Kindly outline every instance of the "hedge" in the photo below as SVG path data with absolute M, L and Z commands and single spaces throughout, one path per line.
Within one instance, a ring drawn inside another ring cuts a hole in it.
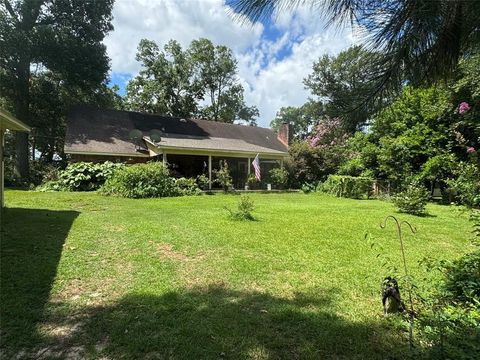
M 320 190 L 323 192 L 329 193 L 339 197 L 353 198 L 358 199 L 362 199 L 369 198 L 373 188 L 373 179 L 368 177 L 360 177 L 337 175 L 329 175 L 326 181 L 320 186 Z

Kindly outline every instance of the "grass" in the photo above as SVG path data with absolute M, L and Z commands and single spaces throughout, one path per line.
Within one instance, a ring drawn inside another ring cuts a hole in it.
M 10 190 L 6 192 L 1 249 L 1 357 L 48 358 L 152 358 L 192 359 L 196 358 L 265 359 L 286 358 L 385 359 L 395 352 L 399 358 L 408 349 L 403 322 L 383 318 L 379 291 L 386 269 L 364 238 L 366 231 L 385 248 L 393 262 L 401 266 L 394 226 L 381 231 L 379 224 L 388 214 L 396 214 L 391 204 L 375 200 L 365 201 L 342 199 L 316 194 L 253 194 L 255 221 L 232 221 L 223 207 L 235 208 L 239 196 L 227 195 L 138 200 L 104 197 L 94 193 L 42 193 Z M 399 218 L 411 221 L 418 229 L 416 236 L 406 235 L 406 252 L 413 275 L 425 282 L 430 281 L 417 262 L 426 257 L 452 259 L 471 250 L 469 242 L 470 225 L 466 216 L 452 207 L 429 205 L 427 209 L 431 215 L 423 218 L 398 213 Z

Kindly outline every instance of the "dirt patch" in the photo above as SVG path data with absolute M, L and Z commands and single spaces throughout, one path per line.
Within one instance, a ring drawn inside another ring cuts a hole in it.
M 183 252 L 174 250 L 172 245 L 170 244 L 162 244 L 158 245 L 158 252 L 162 257 L 174 260 L 184 261 L 188 259 L 188 256 Z
M 173 245 L 169 244 L 157 244 L 157 251 L 161 257 L 170 259 L 178 261 L 196 261 L 200 260 L 204 258 L 206 254 L 204 252 L 200 252 L 194 255 L 187 255 L 185 252 L 181 251 L 174 250 Z
M 86 286 L 85 282 L 80 279 L 73 279 L 68 281 L 63 288 L 60 293 L 56 294 L 52 297 L 51 301 L 72 300 L 76 300 L 80 298 L 87 290 L 87 286 Z

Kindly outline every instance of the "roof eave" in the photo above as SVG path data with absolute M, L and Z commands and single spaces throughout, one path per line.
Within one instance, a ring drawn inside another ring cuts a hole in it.
M 0 130 L 4 130 L 6 129 L 25 132 L 30 132 L 32 129 L 21 121 L 17 119 L 12 115 L 3 109 L 0 109 Z

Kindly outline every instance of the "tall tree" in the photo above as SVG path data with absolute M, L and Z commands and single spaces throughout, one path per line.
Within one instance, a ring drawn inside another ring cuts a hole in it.
M 113 0 L 96 1 L 96 0 L 3 0 L 0 4 L 0 96 L 6 98 L 12 106 L 14 114 L 27 124 L 31 124 L 31 80 L 32 76 L 31 69 L 34 64 L 39 64 L 47 70 L 57 73 L 65 83 L 73 84 L 84 89 L 97 87 L 105 80 L 109 67 L 105 46 L 102 41 L 106 34 L 113 29 L 111 24 Z M 28 175 L 28 134 L 16 133 L 16 171 L 23 177 Z
M 202 38 L 191 42 L 189 51 L 194 63 L 196 81 L 199 88 L 203 88 L 205 92 L 204 96 L 208 100 L 208 104 L 200 109 L 201 116 L 211 120 L 231 123 L 236 120 L 243 120 L 254 124 L 255 118 L 259 115 L 257 107 L 247 107 L 244 100 L 244 88 L 240 83 L 238 77 L 237 61 L 232 52 L 228 47 L 220 45 L 214 46 L 210 40 Z
M 230 49 L 224 46 L 214 46 L 210 40 L 204 39 L 194 40 L 187 49 L 183 50 L 179 43 L 173 40 L 166 44 L 162 52 L 155 42 L 144 39 L 139 44 L 137 58 L 142 64 L 142 71 L 127 84 L 127 104 L 130 109 L 154 113 L 158 113 L 183 117 L 200 116 L 211 120 L 232 123 L 236 120 L 243 120 L 251 124 L 255 124 L 255 119 L 258 115 L 258 108 L 246 106 L 244 99 L 244 90 L 238 79 L 237 63 Z
M 174 40 L 170 40 L 161 51 L 157 44 L 153 41 L 142 39 L 139 44 L 136 58 L 142 65 L 140 73 L 128 83 L 126 100 L 129 109 L 153 113 L 159 113 L 173 116 L 188 117 L 197 112 L 197 100 L 203 92 L 193 80 L 193 66 L 191 57 L 188 52 L 183 50 L 180 44 Z
M 277 113 L 275 118 L 271 121 L 270 126 L 276 133 L 282 124 L 290 124 L 293 131 L 293 140 L 305 140 L 309 135 L 313 127 L 324 114 L 322 103 L 310 100 L 300 107 L 294 107 L 290 106 L 281 108 Z
M 326 20 L 327 25 L 338 24 L 348 21 L 365 35 L 364 41 L 372 50 L 381 51 L 383 56 L 378 59 L 379 72 L 375 82 L 378 91 L 392 87 L 396 89 L 405 79 L 415 83 L 430 83 L 437 79 L 448 77 L 457 66 L 459 59 L 480 44 L 479 26 L 480 12 L 480 1 L 462 0 L 307 0 L 230 0 L 226 2 L 241 19 L 245 17 L 251 20 L 256 21 L 270 16 L 277 11 L 282 12 L 293 11 L 297 6 L 308 4 Z
M 377 54 L 371 53 L 358 46 L 353 46 L 335 56 L 324 55 L 313 66 L 313 72 L 303 81 L 307 88 L 311 90 L 312 94 L 318 96 L 319 100 L 323 105 L 324 114 L 332 118 L 340 118 L 345 129 L 350 132 L 360 129 L 375 112 L 384 105 L 387 99 L 385 96 L 372 96 L 376 91 L 375 78 L 378 70 L 372 60 Z

